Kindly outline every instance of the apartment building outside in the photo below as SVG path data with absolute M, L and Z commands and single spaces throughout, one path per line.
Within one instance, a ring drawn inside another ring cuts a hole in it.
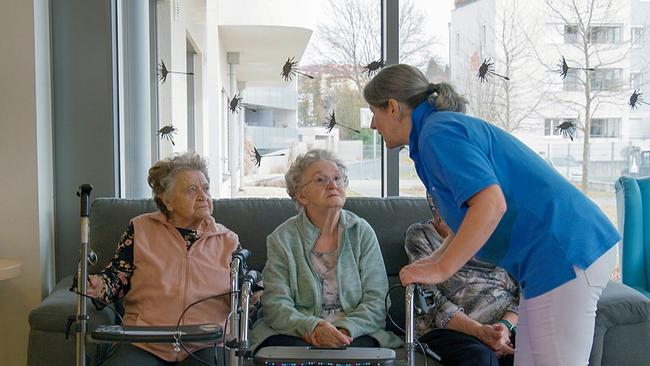
M 598 189 L 612 190 L 614 179 L 621 175 L 638 173 L 642 152 L 650 149 L 650 109 L 649 105 L 628 106 L 632 92 L 648 90 L 650 45 L 647 37 L 650 21 L 650 2 L 637 0 L 608 1 L 594 0 L 575 1 L 578 10 L 571 11 L 571 2 L 566 0 L 524 2 L 509 0 L 479 0 L 475 1 L 456 1 L 450 25 L 450 53 L 451 79 L 469 98 L 472 112 L 511 132 L 554 164 L 562 174 L 577 184 L 588 174 L 589 185 Z M 578 126 L 573 139 L 565 137 L 557 126 L 569 120 Z M 476 75 L 484 60 L 491 64 L 492 75 L 482 82 Z M 561 72 L 564 61 L 569 67 L 564 78 Z

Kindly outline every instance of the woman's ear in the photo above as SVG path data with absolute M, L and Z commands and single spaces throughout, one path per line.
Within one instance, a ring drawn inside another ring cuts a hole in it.
M 306 206 L 309 202 L 309 201 L 305 193 L 304 192 L 304 187 L 302 188 L 297 190 L 295 194 L 295 197 L 298 202 L 303 206 Z
M 163 197 L 162 199 L 163 203 L 167 209 L 170 213 L 173 212 L 173 207 L 170 200 L 166 197 Z
M 396 99 L 390 98 L 387 103 L 387 110 L 390 116 L 393 117 L 398 117 L 400 112 L 400 108 L 399 103 Z

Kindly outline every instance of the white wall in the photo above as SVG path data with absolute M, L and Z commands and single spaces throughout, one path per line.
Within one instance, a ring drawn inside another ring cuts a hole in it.
M 43 294 L 48 293 L 52 285 L 53 273 L 52 255 L 53 225 L 52 142 L 50 97 L 49 17 L 47 0 L 6 0 L 0 16 L 0 34 L 4 35 L 0 47 L 0 125 L 2 129 L 0 136 L 0 214 L 0 256 L 13 258 L 23 261 L 23 271 L 20 277 L 0 282 L 0 358 L 4 365 L 26 365 L 28 326 L 27 318 L 29 310 L 40 302 Z

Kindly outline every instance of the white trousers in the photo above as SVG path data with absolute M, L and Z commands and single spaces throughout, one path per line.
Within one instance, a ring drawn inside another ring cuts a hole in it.
M 529 299 L 521 298 L 519 309 L 519 319 L 517 327 L 515 361 L 515 366 L 587 366 L 593 341 L 597 302 L 615 266 L 616 258 L 616 245 L 585 270 L 574 267 L 577 277 L 570 281 L 542 295 Z

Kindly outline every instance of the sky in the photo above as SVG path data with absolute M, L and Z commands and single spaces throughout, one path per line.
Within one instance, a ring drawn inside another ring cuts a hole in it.
M 427 32 L 431 35 L 435 36 L 437 41 L 442 44 L 432 46 L 433 54 L 444 63 L 448 63 L 448 45 L 449 41 L 448 32 L 448 25 L 451 20 L 451 12 L 453 9 L 453 0 L 415 0 L 416 7 L 424 12 L 429 20 Z

